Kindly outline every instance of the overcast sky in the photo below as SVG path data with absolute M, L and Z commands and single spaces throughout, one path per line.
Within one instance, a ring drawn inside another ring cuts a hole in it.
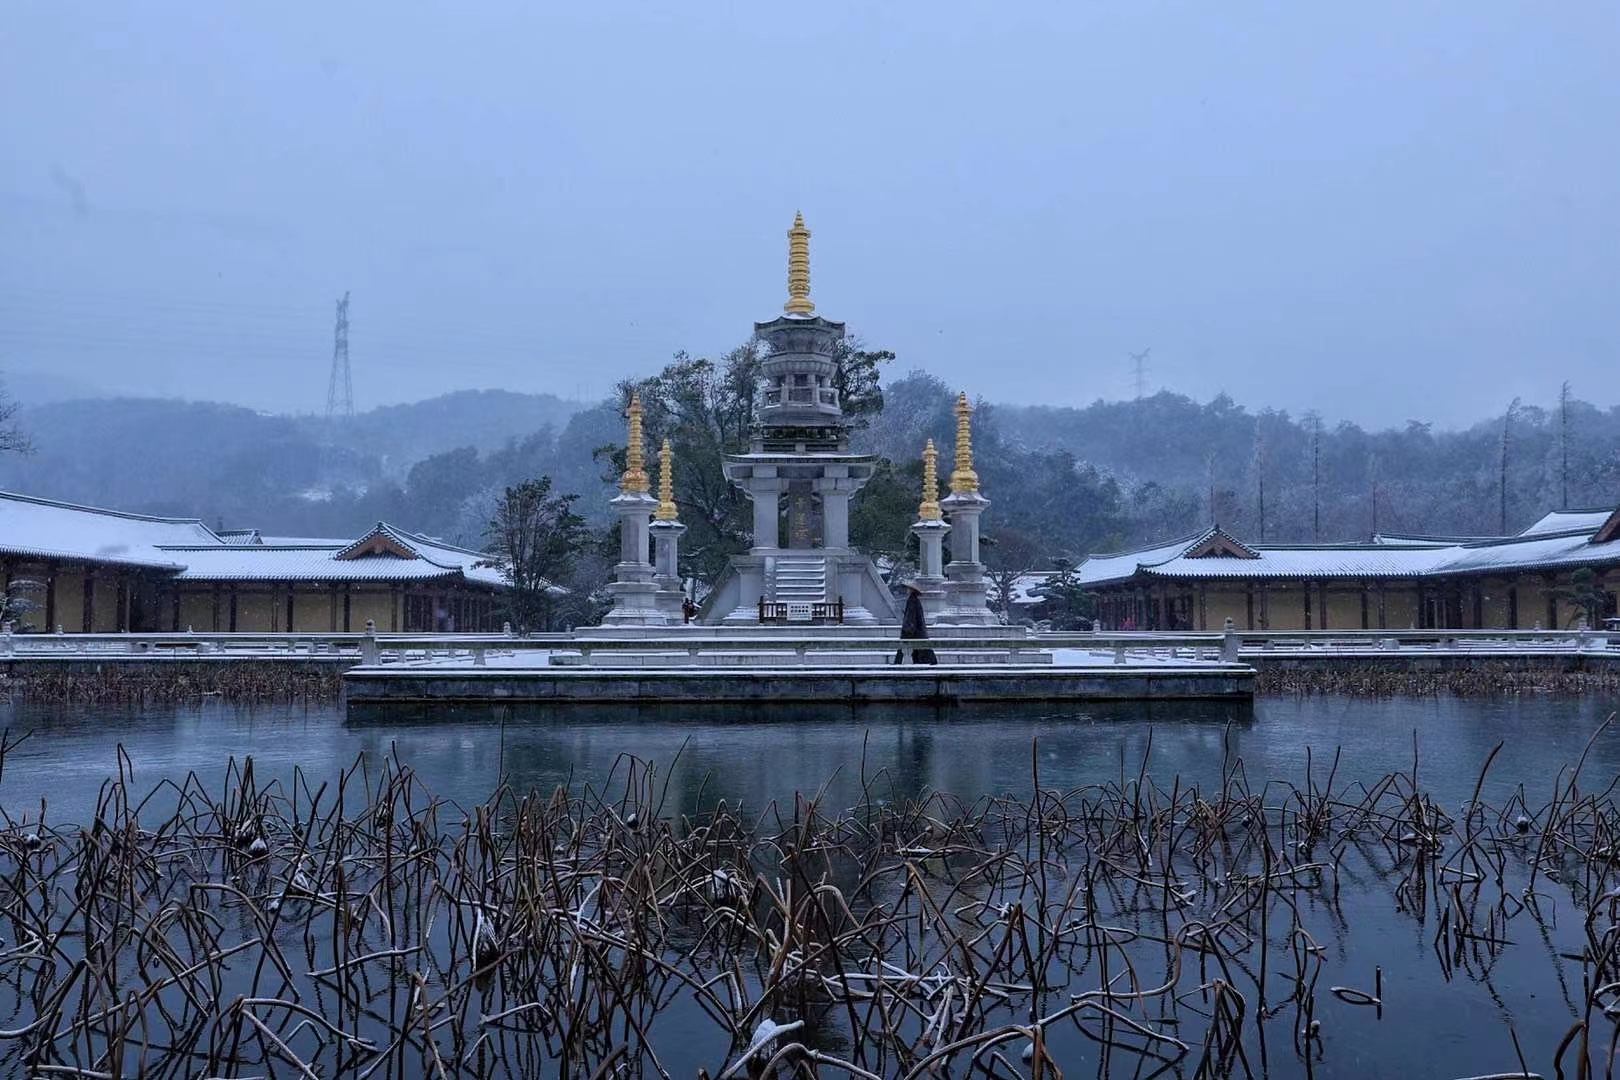
M 811 228 L 814 300 L 866 339 L 989 400 L 1079 404 L 1133 393 L 1129 353 L 1151 347 L 1149 386 L 1384 425 L 1422 417 L 1450 426 L 1499 411 L 1512 396 L 1549 404 L 1566 377 L 1581 398 L 1620 403 L 1620 6 L 1609 0 L 1306 3 L 1156 2 L 707 4 L 388 1 L 253 4 L 8 0 L 0 33 L 0 367 L 114 388 L 312 412 L 324 409 L 335 298 L 350 289 L 355 400 L 360 408 L 476 386 L 597 396 L 619 377 L 653 372 L 675 351 L 719 353 L 779 309 L 785 292 L 785 229 L 799 207 Z

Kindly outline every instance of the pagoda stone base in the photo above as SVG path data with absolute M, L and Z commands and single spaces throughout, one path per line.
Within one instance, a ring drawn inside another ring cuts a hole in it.
M 939 623 L 947 625 L 999 625 L 999 619 L 988 605 L 987 585 L 983 580 L 965 580 L 946 580 L 943 585 L 944 604 L 936 619 Z
M 603 618 L 602 625 L 617 626 L 667 626 L 671 620 L 665 611 L 660 609 L 657 601 L 658 587 L 653 581 L 617 581 L 606 586 L 606 590 L 613 599 L 613 608 Z M 678 614 L 675 621 L 679 622 Z
M 776 560 L 815 556 L 825 561 L 826 586 L 824 604 L 843 602 L 843 623 L 847 625 L 899 625 L 901 611 L 868 556 L 848 550 L 812 549 L 757 549 L 749 554 L 734 556 L 707 601 L 698 619 L 706 625 L 759 626 L 759 602 L 776 603 L 778 598 L 772 576 Z

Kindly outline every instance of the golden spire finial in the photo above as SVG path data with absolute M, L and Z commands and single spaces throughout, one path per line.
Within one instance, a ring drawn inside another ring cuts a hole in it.
M 672 450 L 670 442 L 666 437 L 662 443 L 659 455 L 659 505 L 654 515 L 655 519 L 661 521 L 675 521 L 678 516 L 678 510 L 673 498 Z
M 950 486 L 953 494 L 976 494 L 978 490 L 978 477 L 973 468 L 971 439 L 970 416 L 973 410 L 964 391 L 959 394 L 955 407 L 956 427 L 955 467 L 950 477 Z
M 626 453 L 626 467 L 619 483 L 620 491 L 627 493 L 648 493 L 649 481 L 644 465 L 642 418 L 642 408 L 638 390 L 632 392 L 631 402 L 626 412 L 628 419 L 628 431 Z
M 937 470 L 937 451 L 931 437 L 926 443 L 923 453 L 924 471 L 922 486 L 922 501 L 919 506 L 919 519 L 923 521 L 940 521 L 943 516 L 939 500 Z
M 815 309 L 810 296 L 809 245 L 810 231 L 805 227 L 801 213 L 796 212 L 792 228 L 788 232 L 789 244 L 788 287 L 789 297 L 784 306 L 784 311 L 793 314 L 812 314 Z

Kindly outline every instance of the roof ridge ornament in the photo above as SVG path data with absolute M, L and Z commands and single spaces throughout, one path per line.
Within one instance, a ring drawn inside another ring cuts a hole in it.
M 937 451 L 933 441 L 930 437 L 926 442 L 923 454 L 924 472 L 922 484 L 922 499 L 918 511 L 919 521 L 940 521 L 943 516 L 939 498 L 937 470 Z
M 626 467 L 619 483 L 620 492 L 646 494 L 649 490 L 649 480 L 646 472 L 643 448 L 642 407 L 638 390 L 633 390 L 629 406 L 625 414 L 628 419 L 628 427 L 626 453 Z
M 972 495 L 978 492 L 978 477 L 973 467 L 970 418 L 974 408 L 969 402 L 966 394 L 963 390 L 959 395 L 954 409 L 956 419 L 955 467 L 950 476 L 950 487 L 953 495 Z
M 669 439 L 664 438 L 659 453 L 659 504 L 654 516 L 656 521 L 675 521 L 678 517 L 678 509 L 673 497 L 672 449 Z
M 805 227 L 801 212 L 796 211 L 793 223 L 787 234 L 789 241 L 788 274 L 788 297 L 783 310 L 790 314 L 814 314 L 815 306 L 810 297 L 809 240 L 811 232 Z

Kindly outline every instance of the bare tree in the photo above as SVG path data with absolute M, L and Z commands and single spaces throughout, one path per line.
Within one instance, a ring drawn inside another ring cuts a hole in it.
M 1214 526 L 1219 524 L 1218 517 L 1216 483 L 1215 475 L 1216 455 L 1212 452 L 1206 456 L 1205 464 L 1206 468 L 1207 501 L 1209 516 L 1209 525 Z
M 32 449 L 32 443 L 14 420 L 20 406 L 5 392 L 3 385 L 0 385 L 0 453 L 29 453 Z
M 1376 537 L 1379 527 L 1379 456 L 1375 453 L 1369 457 L 1369 489 L 1370 525 L 1370 535 Z
M 1508 528 L 1508 481 L 1512 428 L 1512 424 L 1520 407 L 1520 399 L 1516 396 L 1509 404 L 1504 415 L 1500 443 L 1499 502 L 1499 535 L 1506 536 Z
M 47 588 L 43 582 L 30 579 L 11 579 L 0 592 L 0 630 L 24 629 L 27 625 L 22 617 L 40 608 L 38 602 L 33 598 L 35 594 L 42 592 Z
M 1252 466 L 1256 479 L 1257 498 L 1258 540 L 1263 543 L 1266 538 L 1265 488 L 1267 459 L 1265 438 L 1260 420 L 1257 416 L 1255 424 L 1253 462 Z
M 1559 398 L 1559 440 L 1560 462 L 1560 508 L 1568 510 L 1569 506 L 1568 477 L 1569 455 L 1569 422 L 1570 384 L 1567 380 L 1562 383 Z
M 984 557 L 987 575 L 992 585 L 992 602 L 1006 621 L 1011 622 L 1013 605 L 1019 579 L 1035 571 L 1043 561 L 1041 551 L 1031 538 L 1017 530 L 1003 529 L 993 535 L 984 537 Z
M 1320 414 L 1313 410 L 1306 414 L 1305 420 L 1310 434 L 1310 447 L 1312 471 L 1313 538 L 1315 542 L 1321 542 L 1321 483 L 1320 462 L 1321 440 L 1323 422 Z
M 490 559 L 488 564 L 499 569 L 510 588 L 504 608 L 515 624 L 524 629 L 550 628 L 554 597 L 562 591 L 556 583 L 568 575 L 588 536 L 584 521 L 573 509 L 577 494 L 552 495 L 549 475 L 506 488 L 486 529 Z

